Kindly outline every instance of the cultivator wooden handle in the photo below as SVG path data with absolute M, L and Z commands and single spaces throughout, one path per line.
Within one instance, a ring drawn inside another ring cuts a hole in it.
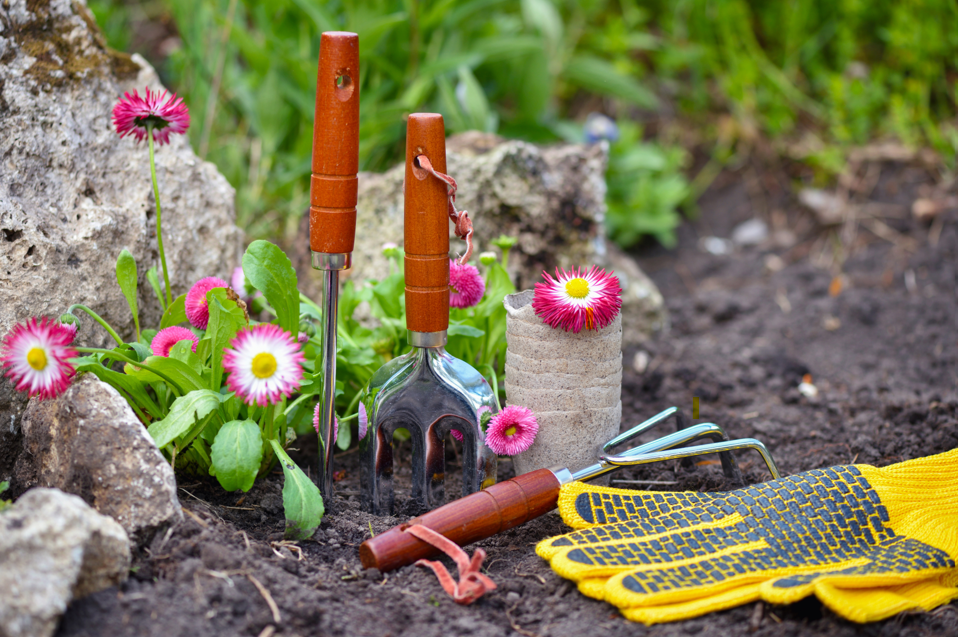
M 417 157 L 425 155 L 437 171 L 446 172 L 445 135 L 443 119 L 440 114 L 410 114 L 407 126 L 404 208 L 405 292 L 408 329 L 415 332 L 431 333 L 447 330 L 449 320 L 449 243 L 448 198 L 446 185 L 418 166 Z
M 338 254 L 351 253 L 354 246 L 358 184 L 359 110 L 359 43 L 357 34 L 345 32 L 324 32 L 321 37 L 313 137 L 312 172 L 310 188 L 310 249 L 315 253 Z
M 546 513 L 556 507 L 561 485 L 558 477 L 550 469 L 540 469 L 498 484 L 440 507 L 362 543 L 359 550 L 363 568 L 377 568 L 384 573 L 412 563 L 419 559 L 432 557 L 440 554 L 437 549 L 405 531 L 410 525 L 420 524 L 437 532 L 456 543 L 463 546 L 517 526 Z

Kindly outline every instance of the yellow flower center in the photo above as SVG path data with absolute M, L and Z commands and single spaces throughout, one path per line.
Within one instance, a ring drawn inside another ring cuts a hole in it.
M 504 431 L 504 435 L 508 437 L 515 435 L 517 430 L 516 426 L 511 426 Z
M 44 350 L 39 347 L 33 347 L 27 354 L 27 361 L 31 368 L 37 371 L 43 371 L 47 365 L 47 358 Z
M 275 373 L 277 366 L 275 358 L 271 353 L 263 352 L 256 355 L 252 362 L 252 371 L 255 376 L 262 379 L 271 377 Z
M 565 286 L 566 291 L 569 296 L 578 299 L 586 298 L 590 290 L 588 281 L 580 277 L 579 278 L 575 278 L 568 281 Z

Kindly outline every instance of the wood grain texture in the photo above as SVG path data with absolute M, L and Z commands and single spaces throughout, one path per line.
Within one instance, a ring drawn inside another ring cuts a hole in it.
M 321 35 L 313 134 L 312 175 L 310 186 L 310 249 L 315 252 L 338 254 L 352 252 L 354 245 L 357 195 L 358 191 L 359 105 L 359 47 L 358 34 L 345 32 L 326 32 Z
M 406 255 L 406 295 L 407 329 L 419 332 L 436 332 L 448 329 L 449 315 L 449 234 L 448 203 L 446 185 L 417 166 L 416 158 L 425 154 L 437 172 L 446 172 L 445 133 L 442 115 L 418 113 L 410 115 L 407 126 L 404 208 L 404 248 Z
M 435 548 L 403 531 L 410 525 L 422 524 L 462 546 L 481 540 L 534 519 L 556 507 L 560 488 L 559 479 L 548 469 L 540 469 L 494 485 L 484 490 L 445 505 L 366 541 L 360 547 L 360 558 L 364 568 L 377 568 L 384 573 L 412 563 L 419 559 L 434 557 L 440 553 Z

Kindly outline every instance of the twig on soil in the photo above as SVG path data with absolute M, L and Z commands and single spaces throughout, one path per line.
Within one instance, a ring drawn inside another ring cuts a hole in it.
M 267 625 L 261 632 L 258 637 L 272 637 L 276 630 L 273 625 Z
M 758 601 L 755 606 L 751 615 L 749 623 L 749 632 L 755 632 L 760 628 L 763 616 L 764 606 L 763 601 Z
M 220 504 L 221 508 L 234 510 L 249 511 L 253 511 L 257 510 L 255 508 L 241 507 L 233 506 L 221 505 Z
M 545 579 L 541 576 L 537 574 L 529 573 L 518 573 L 518 567 L 517 565 L 514 572 L 516 576 L 533 578 L 539 581 L 542 585 L 546 585 Z
M 540 637 L 539 634 L 525 629 L 518 625 L 511 615 L 511 611 L 514 611 L 518 606 L 519 601 L 515 603 L 511 609 L 506 609 L 505 614 L 509 622 L 512 629 L 516 632 L 527 637 Z
M 277 624 L 281 624 L 281 618 L 278 607 L 268 590 L 251 574 L 247 574 L 247 577 L 260 593 L 271 610 L 274 622 Z
M 188 509 L 183 508 L 184 513 L 185 513 L 195 520 L 200 525 L 205 528 L 209 528 L 207 522 L 202 519 L 197 515 Z
M 250 543 L 247 535 L 245 531 L 240 530 L 233 534 L 242 534 L 245 544 L 246 550 L 249 551 L 251 547 L 250 548 Z
M 298 556 L 297 561 L 304 561 L 304 555 L 302 549 L 294 542 L 285 540 L 276 542 L 276 541 L 270 543 L 270 546 L 274 553 L 282 559 L 287 559 L 281 552 L 277 550 L 277 547 L 281 548 L 285 548 L 292 553 L 296 553 Z

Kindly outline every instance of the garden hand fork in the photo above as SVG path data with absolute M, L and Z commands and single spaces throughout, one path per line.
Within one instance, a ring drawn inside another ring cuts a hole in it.
M 351 253 L 354 247 L 358 185 L 359 99 L 359 47 L 357 34 L 345 32 L 326 32 L 321 35 L 313 137 L 312 172 L 310 188 L 310 244 L 313 268 L 323 271 L 322 354 L 323 391 L 321 396 L 319 427 L 321 464 L 319 474 L 319 487 L 327 503 L 332 493 L 338 312 L 338 295 L 339 271 L 351 267 Z
M 484 435 L 479 424 L 479 411 L 498 412 L 498 402 L 486 379 L 468 364 L 445 353 L 449 315 L 449 196 L 446 183 L 421 166 L 428 166 L 442 174 L 446 171 L 444 122 L 439 114 L 413 114 L 408 118 L 404 202 L 406 327 L 412 351 L 388 362 L 375 373 L 361 396 L 368 418 L 368 432 L 361 442 L 361 502 L 364 509 L 376 513 L 391 513 L 393 506 L 393 474 L 392 437 L 399 427 L 408 430 L 412 444 L 412 499 L 421 511 L 444 504 L 444 438 L 453 428 L 463 436 L 463 496 L 495 483 L 497 457 L 484 443 Z

